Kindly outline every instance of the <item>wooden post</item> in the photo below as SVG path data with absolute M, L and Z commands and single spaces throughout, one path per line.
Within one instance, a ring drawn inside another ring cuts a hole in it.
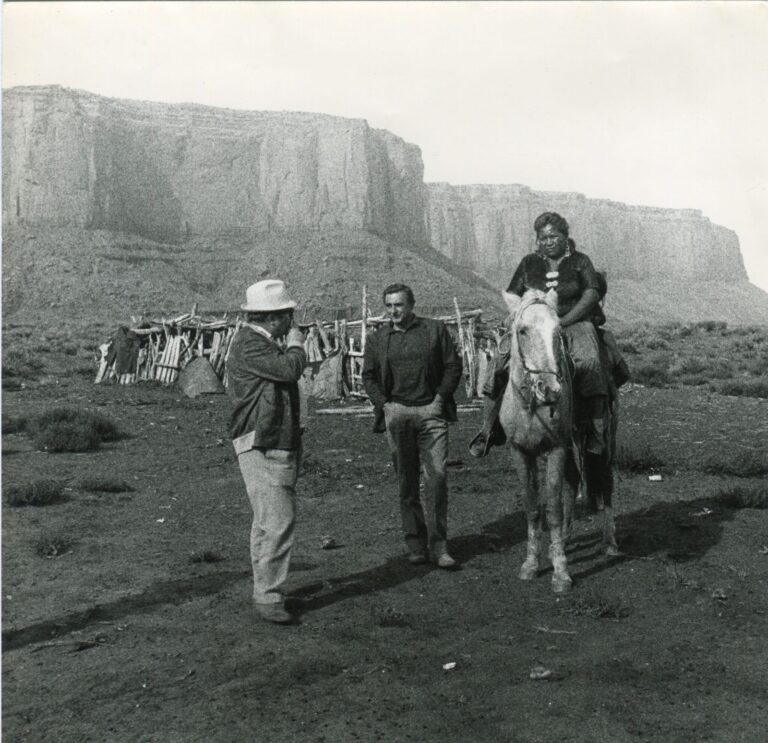
M 368 310 L 367 289 L 366 285 L 363 285 L 362 294 L 362 312 L 361 335 L 361 351 L 364 355 L 366 345 L 367 325 Z

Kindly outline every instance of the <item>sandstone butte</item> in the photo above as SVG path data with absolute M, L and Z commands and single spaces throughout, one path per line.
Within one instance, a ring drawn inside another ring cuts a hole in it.
M 622 320 L 725 319 L 735 322 L 768 322 L 768 296 L 748 282 L 735 232 L 710 222 L 699 210 L 660 209 L 587 198 L 581 194 L 534 191 L 522 185 L 455 185 L 424 182 L 421 150 L 387 131 L 371 128 L 366 121 L 311 113 L 231 110 L 198 105 L 119 100 L 56 86 L 14 88 L 3 92 L 3 222 L 6 233 L 4 288 L 10 295 L 6 312 L 34 305 L 56 273 L 70 274 L 72 293 L 82 292 L 84 305 L 119 304 L 123 314 L 163 301 L 183 308 L 190 299 L 207 304 L 227 304 L 255 274 L 283 273 L 318 306 L 354 302 L 362 280 L 374 285 L 397 278 L 419 284 L 428 303 L 450 305 L 450 294 L 458 294 L 465 304 L 497 303 L 495 289 L 504 287 L 521 256 L 532 249 L 532 222 L 540 211 L 556 210 L 568 218 L 577 243 L 608 273 L 615 317 Z M 142 291 L 101 290 L 130 281 L 113 270 L 97 270 L 99 260 L 115 269 L 116 257 L 142 276 Z M 712 292 L 727 289 L 731 299 L 712 305 Z M 34 271 L 47 261 L 48 275 Z

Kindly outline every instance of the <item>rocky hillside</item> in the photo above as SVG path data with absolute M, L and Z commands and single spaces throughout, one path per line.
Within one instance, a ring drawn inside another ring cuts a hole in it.
M 533 221 L 543 211 L 557 211 L 568 219 L 574 239 L 610 277 L 640 281 L 659 279 L 666 280 L 743 282 L 747 280 L 736 234 L 731 230 L 712 223 L 697 210 L 677 210 L 628 205 L 607 200 L 589 199 L 577 193 L 538 192 L 521 185 L 478 185 L 456 186 L 437 182 L 428 186 L 428 227 L 432 245 L 456 262 L 477 271 L 496 283 L 508 281 L 521 257 L 534 248 Z
M 579 194 L 535 192 L 523 186 L 457 186 L 424 183 L 420 148 L 360 120 L 308 113 L 239 111 L 188 104 L 166 104 L 110 99 L 80 91 L 53 86 L 16 88 L 3 92 L 3 313 L 47 313 L 52 306 L 74 314 L 120 319 L 145 310 L 185 311 L 193 301 L 207 308 L 231 309 L 239 302 L 244 286 L 262 276 L 279 275 L 287 278 L 308 308 L 358 307 L 361 284 L 375 289 L 397 279 L 413 284 L 422 307 L 449 307 L 455 295 L 464 307 L 481 306 L 489 313 L 501 313 L 498 289 L 506 284 L 518 259 L 532 247 L 532 222 L 540 211 L 557 209 L 569 219 L 575 239 L 609 275 L 611 317 L 630 321 L 722 319 L 732 322 L 768 322 L 768 296 L 747 282 L 736 235 L 692 210 L 663 210 L 587 199 Z M 729 302 L 711 301 L 726 290 Z

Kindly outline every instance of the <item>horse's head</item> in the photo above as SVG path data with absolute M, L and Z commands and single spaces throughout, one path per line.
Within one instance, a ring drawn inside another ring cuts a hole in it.
M 544 405 L 554 405 L 559 401 L 562 381 L 560 363 L 562 344 L 557 312 L 557 295 L 553 289 L 546 293 L 536 290 L 529 290 L 521 297 L 505 292 L 504 297 L 511 314 L 511 372 L 518 366 L 520 374 L 533 394 L 533 399 Z

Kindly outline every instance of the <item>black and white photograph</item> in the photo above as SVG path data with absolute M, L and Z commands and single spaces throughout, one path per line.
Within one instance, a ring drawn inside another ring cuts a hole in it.
M 183 1 L 6 2 L 2 3 L 2 560 L 2 739 L 11 743 L 240 743 L 758 743 L 768 725 L 768 1 L 702 1 Z

